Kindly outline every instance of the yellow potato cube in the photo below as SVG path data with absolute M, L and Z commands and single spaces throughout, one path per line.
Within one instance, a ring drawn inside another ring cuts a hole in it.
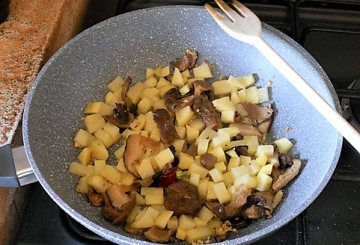
M 212 103 L 217 111 L 221 112 L 226 111 L 236 111 L 235 106 L 231 101 L 229 97 L 222 97 L 218 99 L 212 101 Z
M 245 145 L 248 145 L 248 154 L 251 155 L 255 154 L 255 153 L 257 150 L 258 144 L 259 146 L 258 137 L 256 136 L 244 136 L 244 141 Z
M 124 80 L 119 76 L 118 76 L 110 82 L 107 86 L 108 90 L 114 93 L 116 91 L 122 87 L 124 83 Z
M 200 134 L 196 142 L 195 143 L 197 146 L 198 144 L 200 139 L 206 139 L 211 140 L 215 137 L 217 136 L 217 132 L 208 127 L 206 127 Z
M 198 141 L 197 154 L 198 155 L 200 156 L 208 151 L 209 141 L 208 139 L 201 139 Z
M 199 131 L 196 129 L 188 125 L 184 126 L 186 127 L 186 138 L 188 142 L 195 142 L 196 140 L 199 136 Z
M 126 172 L 121 174 L 122 176 L 122 178 L 121 183 L 125 185 L 130 186 L 136 181 L 134 180 L 137 180 L 135 176 L 133 174 Z
M 196 173 L 191 173 L 190 176 L 189 183 L 193 184 L 194 186 L 198 186 L 199 184 L 200 179 L 200 175 Z
M 222 96 L 230 95 L 232 90 L 231 89 L 231 85 L 226 81 L 228 80 L 220 80 L 212 83 L 212 86 L 214 90 L 214 95 L 217 96 L 221 97 Z M 225 98 L 224 96 L 223 98 Z
M 145 86 L 142 82 L 138 81 L 134 86 L 130 86 L 130 87 L 127 93 L 127 96 L 133 104 L 138 104 L 141 98 L 141 94 Z
M 184 95 L 190 92 L 191 90 L 190 91 L 190 86 L 191 85 L 187 84 L 183 86 L 179 89 L 179 92 L 183 95 Z M 185 84 L 185 81 L 184 82 Z
M 77 158 L 80 164 L 84 165 L 88 165 L 90 162 L 92 153 L 92 149 L 89 147 L 85 147 L 87 148 L 83 148 L 81 152 L 79 154 Z
M 206 200 L 213 200 L 217 199 L 217 198 L 214 188 L 214 184 L 216 184 L 212 181 L 209 181 L 208 184 L 207 192 L 206 196 Z
M 99 175 L 90 175 L 92 176 L 88 176 L 87 181 L 88 184 L 92 187 L 99 193 L 105 193 L 105 192 L 111 185 L 107 180 L 107 179 Z
M 176 115 L 176 119 L 177 125 L 181 127 L 181 126 L 185 126 L 188 122 L 194 115 L 194 113 L 190 106 L 186 106 L 175 113 Z
M 167 225 L 167 229 L 171 230 L 172 231 L 176 231 L 178 228 L 178 218 L 176 216 L 172 216 L 169 220 Z
M 85 108 L 84 111 L 85 114 L 94 114 L 98 113 L 102 115 L 111 115 L 113 112 L 114 107 L 107 104 L 103 102 L 91 102 L 93 103 L 88 103 Z
M 229 111 L 225 111 L 221 112 L 221 121 L 226 124 L 233 123 L 235 119 L 235 111 L 227 110 Z
M 104 144 L 101 140 L 95 140 L 90 146 L 91 150 L 91 154 L 94 159 L 101 160 L 106 160 L 109 156 L 109 154 Z
M 198 217 L 205 221 L 206 222 L 208 222 L 215 216 L 207 207 L 203 206 L 198 213 L 197 216 Z
M 100 175 L 104 177 L 108 180 L 113 184 L 117 184 L 121 182 L 122 178 L 122 176 L 120 172 L 116 169 L 116 167 L 109 165 L 105 165 L 102 170 L 100 174 Z
M 133 223 L 138 214 L 141 212 L 141 206 L 139 205 L 135 205 L 129 214 L 127 219 L 126 222 L 128 224 L 129 224 Z
M 239 177 L 240 177 L 245 174 L 250 174 L 250 171 L 248 167 L 249 166 L 241 165 L 240 166 L 232 168 L 230 171 L 231 172 L 234 179 L 234 180 Z
M 142 216 L 137 219 L 136 217 L 134 221 L 130 226 L 133 228 L 149 228 L 153 226 L 154 226 L 154 221 L 151 216 L 150 214 L 146 213 L 145 212 Z
M 200 175 L 200 178 L 205 178 L 206 176 L 209 172 L 209 170 L 208 170 L 202 166 L 198 164 L 194 163 L 192 163 L 189 168 L 188 171 L 191 175 L 191 173 L 196 173 Z
M 218 146 L 222 146 L 220 147 L 223 148 L 228 144 L 229 144 L 231 139 L 229 134 L 225 132 L 221 133 L 223 134 L 218 134 L 217 136 L 212 139 L 212 143 L 214 148 Z
M 178 68 L 175 67 L 173 75 L 171 79 L 171 84 L 177 87 L 183 87 L 184 85 L 184 81 L 182 76 Z
M 99 128 L 94 132 L 94 136 L 98 139 L 102 141 L 106 148 L 108 148 L 114 143 L 113 140 L 113 139 L 109 132 L 105 131 L 103 128 Z
M 191 216 L 190 215 L 182 214 L 179 218 L 179 228 L 184 230 L 188 230 L 194 228 L 196 224 L 195 223 L 195 222 Z
M 206 197 L 207 193 L 209 179 L 208 177 L 206 178 L 201 178 L 199 181 L 198 188 L 199 196 L 202 198 Z
M 257 147 L 256 156 L 258 156 L 262 153 L 269 157 L 273 155 L 274 153 L 274 146 L 272 145 L 260 145 Z
M 232 174 L 231 171 L 227 171 L 229 172 L 225 172 L 224 175 L 224 184 L 227 186 L 229 186 L 233 184 L 234 179 Z
M 150 87 L 152 88 L 144 88 L 144 89 L 141 93 L 140 97 L 143 98 L 148 98 L 152 100 L 153 97 L 156 97 L 160 95 L 160 93 L 159 89 L 155 87 Z
M 114 155 L 118 161 L 120 159 L 123 157 L 125 149 L 125 144 L 122 145 L 122 146 L 117 149 L 114 153 Z
M 85 117 L 84 119 L 84 123 L 87 130 L 90 134 L 94 133 L 97 129 L 102 128 L 106 122 L 105 121 L 101 114 L 97 113 L 96 114 L 92 114 Z
M 260 168 L 260 172 L 262 172 L 268 175 L 270 175 L 272 173 L 273 165 L 274 164 L 267 164 L 265 165 Z
M 263 153 L 261 153 L 257 156 L 256 160 L 256 164 L 261 167 L 265 165 L 267 162 L 268 157 Z
M 176 234 L 176 238 L 180 240 L 185 240 L 187 231 L 178 227 L 177 230 Z
M 90 139 L 95 137 L 86 131 L 82 129 L 80 129 L 76 134 L 74 138 L 74 141 L 75 147 L 82 148 L 88 146 L 89 144 Z
M 245 88 L 245 87 L 242 82 L 241 82 L 239 78 L 233 76 L 229 76 L 227 80 L 227 81 L 231 86 L 236 88 L 237 90 Z
M 181 169 L 189 169 L 189 168 L 194 162 L 194 158 L 191 156 L 183 152 L 180 152 L 178 158 L 179 158 L 179 162 L 178 167 Z
M 106 161 L 104 160 L 95 160 L 94 163 L 94 174 L 98 174 L 97 175 L 101 174 L 101 172 L 105 166 L 106 165 Z
M 216 195 L 216 196 L 220 203 L 225 203 L 231 200 L 231 197 L 227 190 L 225 185 L 224 182 L 218 182 L 220 183 L 215 183 L 213 186 L 214 191 Z
M 198 217 L 195 217 L 193 218 L 196 225 L 195 224 L 195 228 L 207 226 L 207 222 Z
M 171 83 L 164 78 L 160 78 L 156 86 L 159 90 L 160 88 L 171 85 Z
M 146 121 L 146 116 L 143 114 L 141 114 L 137 116 L 130 125 L 130 128 L 135 131 L 140 131 L 144 129 Z
M 71 164 L 70 162 L 68 169 L 69 167 L 69 172 L 76 175 L 81 176 L 85 176 L 87 173 L 87 165 L 84 165 L 77 162 L 72 162 Z
M 258 92 L 259 102 L 260 103 L 266 102 L 270 100 L 269 91 L 270 90 L 266 87 L 261 87 L 263 88 L 258 88 Z
M 87 182 L 87 180 L 88 176 L 84 176 L 80 178 L 76 187 L 76 191 L 83 194 L 88 194 L 89 190 L 89 186 Z
M 264 191 L 268 190 L 271 186 L 272 182 L 272 178 L 268 175 L 262 172 L 259 172 L 256 177 L 257 184 L 256 185 L 255 189 L 257 189 L 259 191 Z
M 220 172 L 224 173 L 226 171 L 227 167 L 224 162 L 217 162 L 219 163 L 215 163 L 214 168 L 218 169 Z
M 289 139 L 285 138 L 281 138 L 279 139 L 274 141 L 275 145 L 276 143 L 277 149 L 278 149 L 280 153 L 285 154 L 293 148 L 293 144 Z
M 244 87 L 248 87 L 254 84 L 255 84 L 256 80 L 256 76 L 253 74 L 249 74 L 247 75 L 241 76 L 237 78 L 242 83 Z
M 154 159 L 157 164 L 157 165 L 160 170 L 164 169 L 166 165 L 171 164 L 174 160 L 174 156 L 170 149 L 168 148 L 166 148 L 166 149 L 157 154 Z
M 164 229 L 167 225 L 169 221 L 173 214 L 173 211 L 171 211 L 167 210 L 159 214 L 157 218 L 155 220 L 155 222 L 154 222 L 157 227 L 161 229 Z
M 139 102 L 137 106 L 137 110 L 142 114 L 145 114 L 150 111 L 154 103 L 152 100 L 147 97 L 143 97 L 145 98 L 142 98 Z
M 167 67 L 163 67 L 161 70 L 161 77 L 165 77 L 169 75 L 170 75 L 170 66 L 165 66 Z
M 236 187 L 237 187 L 243 184 L 249 188 L 255 188 L 257 184 L 257 180 L 256 178 L 251 176 L 247 173 L 243 175 L 242 175 L 239 177 L 234 179 L 233 185 Z
M 246 101 L 256 104 L 260 103 L 259 102 L 259 99 L 258 90 L 256 86 L 252 86 L 250 87 L 249 87 L 245 89 L 246 97 Z
M 238 157 L 231 157 L 228 164 L 227 169 L 227 171 L 230 171 L 232 168 L 237 167 L 240 165 L 240 158 Z
M 250 156 L 240 155 L 240 165 L 249 165 L 251 163 L 252 159 Z
M 224 177 L 222 172 L 218 169 L 216 168 L 214 168 L 210 170 L 209 173 L 213 181 L 216 183 L 224 181 Z
M 221 162 L 221 161 L 225 162 L 226 160 L 226 156 L 224 151 L 222 147 L 220 146 L 221 145 L 217 146 L 207 152 L 217 157 L 217 162 Z
M 158 81 L 153 75 L 149 75 L 144 82 L 144 86 L 147 88 L 151 88 L 156 87 Z
M 213 77 L 209 64 L 205 63 L 202 64 L 198 66 L 193 68 L 193 73 L 195 78 L 211 78 Z
M 151 163 L 150 158 L 143 158 L 141 162 L 139 167 L 138 172 L 142 179 L 144 179 L 148 177 L 153 176 L 155 173 Z

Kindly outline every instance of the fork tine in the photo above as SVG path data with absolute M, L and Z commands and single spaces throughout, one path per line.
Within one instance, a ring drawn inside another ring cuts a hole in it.
M 251 14 L 252 12 L 251 10 L 246 7 L 246 6 L 239 2 L 235 0 L 232 1 L 232 6 L 240 13 L 244 16 L 242 17 L 247 17 L 247 14 Z
M 239 18 L 239 14 L 229 6 L 222 0 L 215 0 L 216 3 L 225 14 L 233 21 L 234 21 L 237 19 L 235 18 Z
M 214 8 L 207 3 L 204 5 L 207 10 L 210 14 L 215 20 L 216 21 L 218 22 L 225 21 L 225 19 L 223 15 L 221 14 Z

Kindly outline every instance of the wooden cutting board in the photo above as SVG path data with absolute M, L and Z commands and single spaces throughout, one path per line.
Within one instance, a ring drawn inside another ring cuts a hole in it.
M 26 96 L 37 74 L 43 65 L 51 56 L 56 51 L 66 42 L 74 36 L 80 31 L 90 0 L 11 0 L 9 8 L 9 15 L 6 21 L 0 24 L 0 146 L 12 143 L 17 128 L 21 120 L 23 110 Z M 29 187 L 25 187 L 14 189 L 0 187 L 0 245 L 13 244 L 20 221 L 26 198 Z

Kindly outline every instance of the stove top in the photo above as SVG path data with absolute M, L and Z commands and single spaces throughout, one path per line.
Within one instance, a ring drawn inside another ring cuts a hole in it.
M 360 0 L 330 0 L 326 1 L 314 0 L 246 0 L 242 2 L 255 12 L 261 20 L 275 27 L 291 37 L 304 47 L 320 64 L 328 75 L 336 90 L 342 90 L 341 99 L 345 118 L 351 122 L 359 113 L 359 99 L 349 99 L 351 93 L 344 89 L 352 88 L 360 90 Z M 317 199 L 300 215 L 281 229 L 255 244 L 284 244 L 360 244 L 360 220 L 359 216 L 360 198 L 356 197 L 360 194 L 360 155 L 344 140 L 342 152 L 335 172 L 327 186 Z M 37 182 L 33 187 L 17 238 L 16 244 L 20 245 L 43 244 L 112 244 L 96 235 L 73 220 L 56 205 Z M 206 1 L 213 5 L 212 1 L 198 0 L 111 0 L 107 8 L 100 0 L 92 0 L 88 22 L 84 23 L 84 27 L 88 27 L 103 19 L 98 16 L 99 13 L 106 13 L 108 17 L 137 9 L 163 5 L 185 4 L 190 5 L 203 5 Z

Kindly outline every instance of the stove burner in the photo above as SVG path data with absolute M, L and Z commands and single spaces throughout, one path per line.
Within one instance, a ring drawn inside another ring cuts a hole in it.
M 345 96 L 341 101 L 341 106 L 343 111 L 343 116 L 359 133 L 360 131 L 360 99 L 358 99 L 356 95 L 351 98 L 351 96 Z M 360 78 L 358 78 L 350 84 L 347 90 L 353 91 L 358 90 L 360 89 Z
M 360 100 L 358 99 L 350 99 L 350 107 L 352 111 L 354 119 L 358 122 L 360 122 Z M 352 89 L 359 89 L 360 87 L 360 79 L 357 79 L 353 84 Z

